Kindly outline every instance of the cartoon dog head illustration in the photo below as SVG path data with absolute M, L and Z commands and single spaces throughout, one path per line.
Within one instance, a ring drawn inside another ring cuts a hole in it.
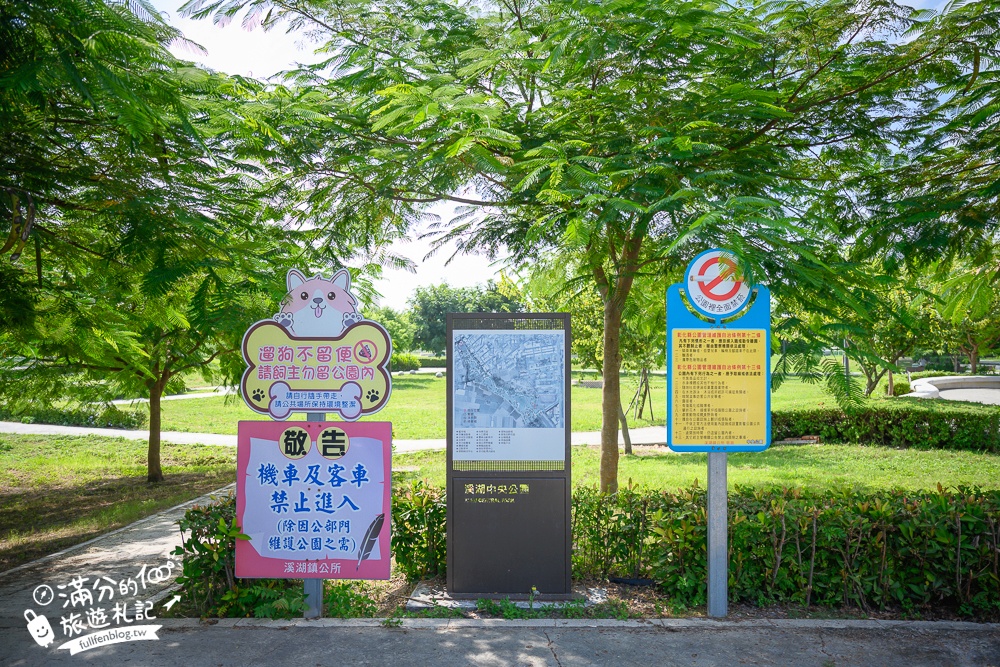
M 329 281 L 319 273 L 308 279 L 299 270 L 291 269 L 286 276 L 288 293 L 282 303 L 282 311 L 273 318 L 297 337 L 329 337 L 338 336 L 349 326 L 362 319 L 356 308 L 357 303 L 350 291 L 350 273 L 345 269 L 340 270 Z

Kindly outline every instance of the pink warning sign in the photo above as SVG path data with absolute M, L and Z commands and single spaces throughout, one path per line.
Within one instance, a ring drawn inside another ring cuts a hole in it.
M 244 578 L 389 579 L 390 571 L 391 422 L 294 422 L 240 421 L 238 432 L 237 473 L 237 521 L 248 540 L 236 541 L 236 576 Z

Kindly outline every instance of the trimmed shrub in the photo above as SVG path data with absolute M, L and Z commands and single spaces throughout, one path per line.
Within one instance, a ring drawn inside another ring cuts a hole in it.
M 931 370 L 929 371 L 925 371 L 915 372 L 910 374 L 910 379 L 913 380 L 932 377 L 944 377 L 953 376 L 957 375 L 953 372 Z M 962 375 L 962 373 L 957 374 Z
M 824 442 L 852 443 L 887 446 L 897 448 L 926 448 L 1000 452 L 1000 409 L 993 406 L 946 404 L 918 399 L 899 399 L 890 401 L 874 401 L 863 407 L 845 412 L 837 408 L 820 408 L 809 410 L 772 411 L 772 437 L 774 441 L 805 435 L 820 435 Z
M 986 491 L 973 488 L 939 489 L 935 492 L 736 488 L 729 496 L 730 601 L 763 605 L 782 603 L 865 609 L 947 607 L 965 615 L 995 617 L 1000 611 L 1000 490 Z M 652 578 L 677 606 L 693 606 L 705 603 L 707 574 L 707 519 L 705 490 L 696 486 L 674 492 L 628 487 L 608 496 L 591 486 L 573 490 L 573 575 L 577 578 Z M 206 616 L 294 616 L 302 612 L 302 590 L 299 580 L 241 580 L 234 577 L 235 540 L 242 538 L 235 522 L 235 502 L 232 495 L 217 504 L 189 510 L 181 522 L 184 544 L 173 553 L 183 556 L 182 583 L 185 599 Z M 444 575 L 446 522 L 444 491 L 418 482 L 393 492 L 393 553 L 397 566 L 411 579 Z M 364 611 L 347 592 L 334 590 L 346 616 Z
M 143 428 L 149 419 L 145 410 L 122 410 L 114 405 L 105 405 L 93 404 L 76 408 L 28 407 L 16 411 L 4 406 L 0 406 L 0 420 L 32 423 L 79 426 L 130 429 Z
M 780 602 L 830 607 L 853 606 L 867 609 L 897 606 L 907 609 L 936 605 L 950 606 L 965 614 L 996 614 L 1000 609 L 1000 492 L 971 489 L 931 492 L 864 492 L 851 490 L 808 492 L 798 489 L 737 488 L 729 497 L 730 601 L 764 605 Z M 608 497 L 589 487 L 574 491 L 574 577 L 652 577 L 676 604 L 688 606 L 705 604 L 707 573 L 707 523 L 705 490 L 695 487 L 672 493 L 628 488 Z
M 908 381 L 905 377 L 894 377 L 893 386 L 894 391 L 892 396 L 902 396 L 911 392 L 911 385 L 909 379 Z M 886 393 L 888 393 L 888 382 L 886 382 Z
M 403 371 L 416 370 L 421 367 L 421 359 L 412 354 L 395 352 L 391 356 L 390 365 L 391 371 Z
M 730 599 L 761 605 L 780 602 L 830 607 L 855 606 L 866 610 L 898 605 L 904 609 L 941 605 L 956 609 L 963 614 L 1000 612 L 1000 580 L 997 576 L 1000 554 L 1000 492 L 961 488 L 951 492 L 862 492 L 854 491 L 806 492 L 796 489 L 767 490 L 739 488 L 729 497 Z M 682 604 L 700 604 L 705 601 L 706 553 L 705 493 L 698 488 L 663 496 L 664 506 L 658 509 L 654 522 L 656 560 L 651 571 L 660 586 Z
M 279 579 L 239 579 L 235 577 L 235 543 L 237 539 L 247 539 L 236 525 L 236 502 L 233 494 L 214 503 L 203 507 L 196 506 L 188 510 L 179 522 L 183 542 L 172 553 L 182 557 L 182 572 L 178 579 L 185 603 L 193 607 L 201 616 L 230 617 L 289 618 L 302 615 L 305 609 L 304 592 L 301 580 Z
M 442 575 L 446 572 L 446 511 L 445 492 L 418 480 L 405 488 L 394 490 L 392 498 L 392 549 L 397 567 L 412 581 Z
M 447 357 L 420 357 L 420 361 L 423 368 L 447 368 Z

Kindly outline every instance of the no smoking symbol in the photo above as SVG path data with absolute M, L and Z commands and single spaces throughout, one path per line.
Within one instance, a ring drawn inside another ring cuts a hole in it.
M 736 272 L 736 264 L 729 258 L 710 257 L 702 264 L 696 279 L 703 294 L 714 301 L 725 301 L 735 296 L 741 289 L 743 282 L 733 278 Z M 709 269 L 713 267 L 719 268 L 720 264 L 724 266 L 714 278 L 708 278 Z M 722 293 L 718 292 L 717 288 L 725 289 L 731 284 L 732 286 L 730 290 Z
M 702 314 L 716 319 L 727 317 L 740 310 L 748 301 L 751 290 L 747 282 L 738 276 L 738 266 L 731 253 L 718 249 L 704 251 L 689 264 L 684 282 L 688 285 L 687 291 L 690 304 Z

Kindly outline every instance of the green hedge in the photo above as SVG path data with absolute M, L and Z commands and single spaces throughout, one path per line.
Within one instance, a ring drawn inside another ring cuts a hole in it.
M 68 409 L 29 407 L 16 411 L 4 406 L 0 406 L 0 421 L 15 421 L 30 424 L 34 423 L 79 426 L 132 429 L 144 427 L 148 420 L 146 410 L 122 410 L 114 405 L 95 405 Z
M 820 435 L 825 442 L 855 443 L 903 448 L 929 448 L 1000 452 L 1000 407 L 982 405 L 944 404 L 920 399 L 895 399 L 872 402 L 864 407 L 845 412 L 836 408 L 820 408 L 808 410 L 772 410 L 772 441 L 809 435 Z
M 948 607 L 967 615 L 995 615 L 1000 609 L 1000 492 L 971 489 L 918 493 L 898 491 L 880 492 L 737 488 L 729 497 L 730 600 L 755 604 L 789 603 L 830 607 L 848 606 L 866 609 L 893 607 L 914 609 L 931 605 Z M 592 487 L 583 487 L 573 491 L 573 577 L 578 578 L 652 578 L 676 605 L 691 606 L 705 603 L 707 569 L 705 491 L 696 487 L 672 493 L 628 487 L 609 497 Z M 408 525 L 417 526 L 439 523 L 434 532 L 444 534 L 443 496 L 436 490 L 425 522 L 415 521 L 417 495 L 395 503 L 394 512 L 406 507 Z M 396 562 L 414 578 L 445 572 L 445 551 L 441 549 L 434 559 L 417 562 L 394 550 Z M 392 541 L 412 539 L 399 536 L 399 523 Z
M 425 368 L 447 368 L 447 357 L 420 357 L 421 366 Z
M 891 606 L 912 609 L 931 605 L 951 607 L 964 614 L 997 614 L 1000 604 L 1000 492 L 971 489 L 919 493 L 842 491 L 808 492 L 797 489 L 764 490 L 739 487 L 729 497 L 730 600 L 762 605 L 778 602 L 832 607 L 851 606 L 869 609 Z M 705 603 L 707 569 L 705 491 L 697 487 L 672 493 L 626 489 L 608 497 L 589 487 L 574 492 L 574 576 L 650 576 L 677 604 L 696 605 Z
M 943 371 L 930 370 L 928 371 L 924 371 L 914 372 L 910 374 L 911 380 L 933 377 L 952 377 L 958 375 L 963 375 L 963 373 L 956 374 L 955 372 Z
M 421 362 L 419 358 L 413 354 L 396 352 L 391 355 L 390 366 L 391 370 L 395 372 L 401 371 L 418 370 L 421 366 Z
M 867 609 L 946 607 L 964 615 L 995 617 L 1000 610 L 1000 492 L 966 488 L 930 492 L 841 490 L 813 492 L 796 489 L 736 488 L 729 496 L 730 601 L 763 605 L 782 603 Z M 573 571 L 574 578 L 652 578 L 675 606 L 693 606 L 705 603 L 707 570 L 705 490 L 697 487 L 670 492 L 629 487 L 609 496 L 592 487 L 581 487 L 572 493 Z M 239 533 L 235 523 L 235 501 L 231 496 L 214 505 L 189 510 L 180 524 L 185 538 L 175 553 L 183 557 L 182 587 L 185 603 L 205 615 L 295 616 L 302 610 L 301 586 L 290 580 L 241 580 L 234 577 L 234 552 Z M 396 564 L 411 580 L 443 575 L 446 567 L 444 491 L 419 483 L 394 491 L 392 551 Z

